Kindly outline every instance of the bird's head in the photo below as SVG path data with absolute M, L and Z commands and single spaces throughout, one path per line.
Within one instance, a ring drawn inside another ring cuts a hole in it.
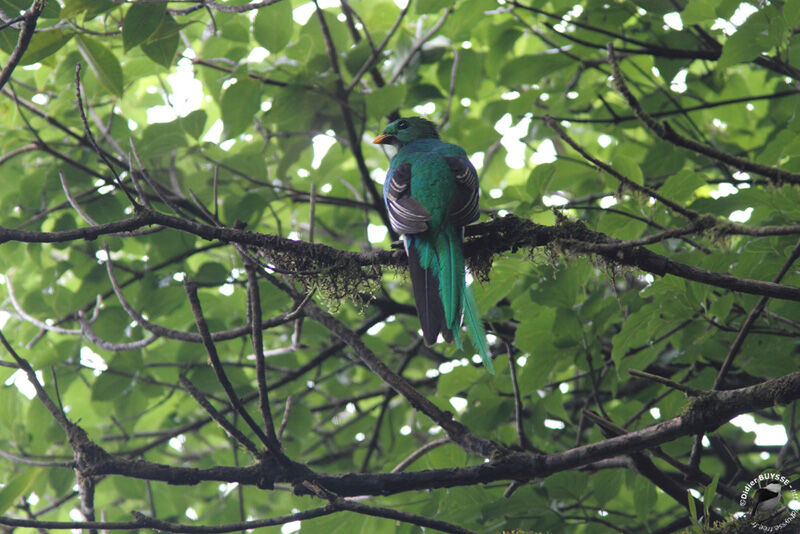
M 390 144 L 399 148 L 409 143 L 418 139 L 429 138 L 438 139 L 439 137 L 435 126 L 432 122 L 420 117 L 410 117 L 396 120 L 389 124 L 382 133 L 373 140 L 373 144 Z

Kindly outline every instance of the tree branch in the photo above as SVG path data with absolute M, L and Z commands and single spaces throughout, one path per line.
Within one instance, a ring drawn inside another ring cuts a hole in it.
M 23 24 L 16 44 L 0 74 L 0 90 L 7 83 L 16 67 L 27 49 L 34 34 L 37 22 L 45 7 L 46 0 L 34 0 L 30 8 L 17 18 L 22 20 Z
M 687 138 L 679 134 L 666 122 L 658 122 L 648 115 L 628 88 L 615 57 L 613 44 L 609 42 L 608 49 L 609 61 L 612 67 L 613 75 L 612 82 L 619 93 L 623 96 L 638 118 L 654 133 L 661 138 L 673 144 L 707 156 L 713 159 L 730 165 L 742 171 L 754 173 L 769 179 L 778 184 L 784 183 L 800 184 L 800 174 L 794 173 L 777 168 L 756 163 L 748 159 L 737 157 L 709 145 L 703 144 Z
M 737 277 L 724 273 L 718 273 L 680 263 L 641 247 L 619 248 L 620 241 L 588 229 L 580 222 L 562 221 L 554 226 L 544 226 L 510 215 L 487 222 L 466 227 L 466 235 L 474 237 L 465 243 L 465 256 L 475 264 L 488 266 L 494 254 L 546 246 L 553 243 L 577 253 L 594 253 L 613 263 L 636 267 L 646 272 L 661 276 L 669 274 L 682 278 L 735 291 L 787 300 L 800 301 L 800 288 L 768 282 Z M 356 253 L 338 250 L 325 245 L 292 240 L 274 235 L 260 234 L 232 228 L 211 226 L 152 211 L 146 211 L 129 219 L 92 227 L 53 232 L 36 232 L 0 227 L 0 243 L 11 241 L 32 242 L 64 242 L 81 239 L 94 239 L 102 235 L 133 230 L 152 224 L 157 224 L 196 235 L 208 240 L 217 240 L 257 247 L 265 251 L 276 266 L 280 266 L 282 257 L 294 267 L 307 266 L 308 270 L 302 269 L 288 272 L 297 275 L 318 275 L 334 271 L 350 272 L 352 268 L 405 267 L 407 259 L 404 252 L 399 250 Z M 197 334 L 182 333 L 180 339 L 195 341 Z M 598 244 L 617 244 L 612 250 L 603 250 Z M 726 233 L 737 233 L 734 227 Z M 275 321 L 283 321 L 285 317 L 281 316 Z M 243 332 L 250 328 L 244 325 Z

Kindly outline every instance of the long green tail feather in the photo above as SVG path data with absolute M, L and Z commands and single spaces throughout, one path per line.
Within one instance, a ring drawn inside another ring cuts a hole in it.
M 460 230 L 450 226 L 446 231 L 441 234 L 449 251 L 449 271 L 444 270 L 446 265 L 442 265 L 443 271 L 440 287 L 446 287 L 450 288 L 451 293 L 442 295 L 446 313 L 449 305 L 455 310 L 452 323 L 450 323 L 454 338 L 459 349 L 463 349 L 460 337 L 461 316 L 459 308 L 463 309 L 464 324 L 466 324 L 468 333 L 478 351 L 487 370 L 490 374 L 494 374 L 492 362 L 485 333 L 475 300 L 469 287 L 466 286 L 465 275 L 465 265 L 462 248 Z M 449 274 L 449 280 L 444 280 L 445 273 Z
M 419 237 L 413 241 L 418 252 L 423 269 L 430 269 L 439 281 L 439 293 L 447 326 L 458 348 L 464 350 L 460 335 L 461 325 L 461 310 L 470 337 L 478 351 L 488 372 L 494 374 L 492 362 L 486 336 L 474 297 L 465 282 L 465 266 L 459 230 L 454 227 L 449 227 L 439 234 L 433 242 Z
M 447 323 L 459 348 L 462 348 L 460 337 L 460 307 L 462 291 L 465 286 L 464 275 L 464 262 L 460 239 L 454 228 L 450 227 L 440 234 L 438 238 L 437 249 L 441 268 L 440 275 L 440 290 Z
M 483 363 L 489 373 L 494 374 L 493 366 L 484 328 L 480 317 L 478 313 L 478 309 L 470 288 L 465 286 L 462 293 L 462 301 L 464 313 L 464 319 L 469 335 L 482 358 Z

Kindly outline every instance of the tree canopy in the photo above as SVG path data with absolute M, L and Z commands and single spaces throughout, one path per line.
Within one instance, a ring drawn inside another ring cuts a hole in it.
M 608 532 L 749 531 L 770 525 L 788 532 L 800 501 L 789 487 L 776 514 L 759 522 L 746 514 L 754 492 L 750 482 L 764 472 L 794 477 L 800 468 L 797 403 L 800 394 L 800 129 L 800 5 L 792 0 L 753 5 L 735 0 L 514 1 L 510 0 L 231 0 L 0 0 L 0 375 L 0 524 L 3 528 L 231 532 L 269 526 L 284 533 L 419 532 Z M 391 119 L 420 114 L 437 123 L 443 139 L 463 146 L 480 173 L 482 220 L 466 229 L 465 252 L 494 358 L 495 376 L 486 373 L 472 347 L 422 344 L 402 247 L 388 228 L 380 191 L 393 150 L 369 142 Z

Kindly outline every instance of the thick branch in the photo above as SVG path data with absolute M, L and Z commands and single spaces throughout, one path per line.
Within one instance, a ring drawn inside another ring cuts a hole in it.
M 694 399 L 682 415 L 643 429 L 553 454 L 510 453 L 501 455 L 490 461 L 476 466 L 397 473 L 375 474 L 348 474 L 336 475 L 296 472 L 302 467 L 297 464 L 287 467 L 275 466 L 275 482 L 292 482 L 301 476 L 342 497 L 364 495 L 388 495 L 409 491 L 471 485 L 500 481 L 527 480 L 544 477 L 561 471 L 582 467 L 601 460 L 636 452 L 669 442 L 683 436 L 712 431 L 738 415 L 789 403 L 800 398 L 800 371 L 746 388 L 713 392 Z M 83 471 L 95 475 L 121 475 L 143 479 L 164 481 L 171 484 L 190 485 L 205 481 L 236 482 L 241 484 L 258 485 L 263 481 L 264 467 L 259 465 L 246 467 L 217 467 L 206 469 L 174 467 L 142 461 L 133 461 L 104 454 L 95 455 L 96 462 L 84 466 Z M 297 486 L 295 492 L 307 493 L 311 491 Z
M 33 36 L 38 19 L 43 11 L 45 6 L 45 0 L 35 0 L 30 8 L 21 15 L 23 23 L 16 46 L 9 57 L 8 61 L 0 73 L 0 90 L 7 83 L 16 67 L 27 49 Z
M 579 222 L 564 221 L 555 226 L 543 226 L 511 215 L 468 227 L 465 234 L 476 237 L 465 243 L 465 254 L 471 261 L 487 264 L 495 254 L 539 247 L 554 243 L 574 252 L 596 254 L 615 264 L 629 265 L 659 276 L 670 274 L 682 278 L 739 292 L 795 301 L 800 301 L 800 288 L 768 282 L 737 277 L 724 273 L 718 273 L 680 263 L 641 247 L 616 247 L 611 251 L 595 245 L 624 243 L 601 233 L 591 231 Z M 53 232 L 36 232 L 0 227 L 0 244 L 9 241 L 34 242 L 64 242 L 82 239 L 94 239 L 102 235 L 138 229 L 148 225 L 157 224 L 196 235 L 208 240 L 216 240 L 257 247 L 266 251 L 288 254 L 293 258 L 326 267 L 324 271 L 316 270 L 317 274 L 351 265 L 360 267 L 405 266 L 406 260 L 404 252 L 399 250 L 356 253 L 341 251 L 325 245 L 292 240 L 274 235 L 260 234 L 232 228 L 211 226 L 152 211 L 146 211 L 132 218 L 92 227 Z

